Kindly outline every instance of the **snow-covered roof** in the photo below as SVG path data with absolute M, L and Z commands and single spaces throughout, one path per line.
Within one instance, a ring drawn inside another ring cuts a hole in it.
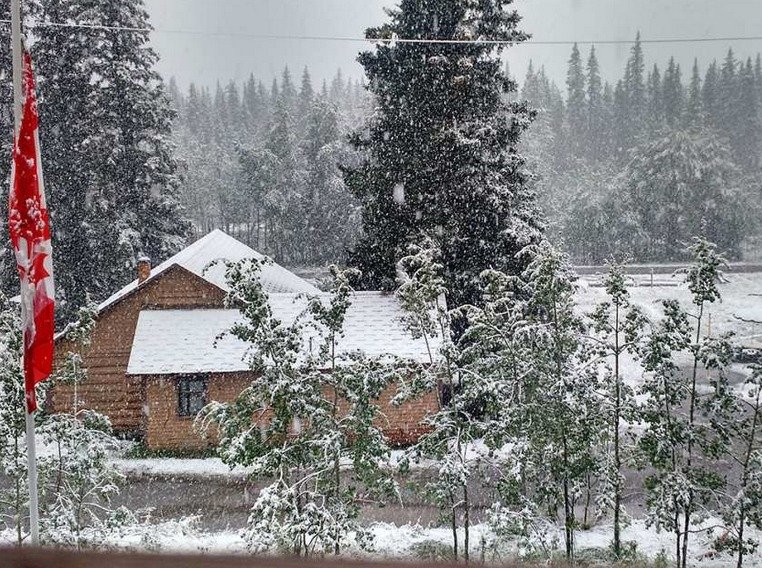
M 221 260 L 235 262 L 248 258 L 265 259 L 263 255 L 220 230 L 214 230 L 167 260 L 152 269 L 149 277 L 146 282 L 150 281 L 174 265 L 181 266 L 223 290 L 228 291 L 225 279 L 225 267 L 222 262 L 207 268 L 212 262 Z M 260 276 L 267 293 L 303 293 L 316 294 L 320 291 L 310 283 L 277 264 L 271 263 L 262 267 Z M 136 279 L 100 304 L 100 311 L 128 295 L 140 286 Z
M 140 313 L 127 370 L 127 375 L 154 375 L 211 372 L 234 372 L 248 370 L 244 361 L 249 345 L 229 335 L 217 341 L 217 337 L 242 318 L 237 310 L 215 309 L 197 309 L 193 310 L 145 310 Z M 337 343 L 338 353 L 361 351 L 370 356 L 393 355 L 424 363 L 430 360 L 426 343 L 423 339 L 413 340 L 401 323 L 402 310 L 394 296 L 378 292 L 358 292 L 353 295 L 352 304 L 345 318 L 344 335 Z M 270 302 L 274 316 L 285 323 L 290 323 L 306 308 L 306 300 L 295 294 L 270 294 Z M 440 342 L 437 337 L 428 343 L 433 353 L 437 353 Z M 305 333 L 305 352 L 310 349 L 309 333 Z

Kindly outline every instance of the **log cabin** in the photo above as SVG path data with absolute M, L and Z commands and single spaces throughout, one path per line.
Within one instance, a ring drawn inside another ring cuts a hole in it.
M 81 354 L 88 378 L 76 387 L 56 383 L 47 401 L 51 412 L 66 412 L 76 406 L 92 409 L 108 416 L 117 434 L 144 442 L 150 450 L 195 451 L 207 449 L 214 441 L 199 435 L 194 426 L 194 417 L 209 401 L 232 402 L 256 377 L 246 364 L 246 353 L 250 346 L 231 336 L 217 340 L 240 316 L 238 311 L 224 307 L 227 289 L 224 261 L 236 262 L 245 258 L 264 259 L 263 255 L 217 229 L 152 269 L 149 259 L 141 258 L 137 264 L 137 278 L 100 304 L 90 346 Z M 380 292 L 356 292 L 345 321 L 345 333 L 337 347 L 339 352 L 361 351 L 368 355 L 396 355 L 423 363 L 430 361 L 429 350 L 437 347 L 411 337 L 400 322 L 402 311 L 393 295 Z M 394 445 L 412 444 L 424 430 L 422 420 L 439 407 L 436 391 L 400 406 L 391 404 L 396 388 L 391 386 L 379 402 L 383 416 L 382 429 Z M 321 295 L 319 288 L 279 265 L 272 262 L 262 267 L 260 277 L 275 316 L 287 322 L 305 307 L 305 295 Z M 56 361 L 60 364 L 76 347 L 62 336 L 56 338 Z M 311 341 L 305 337 L 305 349 L 310 349 Z

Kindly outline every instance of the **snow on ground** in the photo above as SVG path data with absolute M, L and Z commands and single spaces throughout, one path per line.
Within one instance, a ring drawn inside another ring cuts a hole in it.
M 206 478 L 223 477 L 227 479 L 245 479 L 249 474 L 248 469 L 237 467 L 233 469 L 223 463 L 221 459 L 217 458 L 148 458 L 134 459 L 116 458 L 111 461 L 120 472 L 130 477 L 151 476 L 162 476 L 188 478 Z
M 762 325 L 753 322 L 762 322 L 762 273 L 726 273 L 725 277 L 727 281 L 720 284 L 721 300 L 706 307 L 702 325 L 702 334 L 715 336 L 728 332 L 734 333 L 733 341 L 749 348 L 762 348 Z M 678 275 L 671 277 L 661 275 L 662 285 L 669 281 L 671 285 L 633 286 L 629 289 L 632 303 L 642 309 L 646 316 L 653 321 L 658 321 L 662 315 L 661 300 L 676 300 L 691 313 L 695 311 L 686 285 L 682 283 L 684 276 Z M 608 300 L 605 290 L 602 286 L 593 286 L 589 280 L 582 278 L 580 284 L 577 299 L 580 312 L 589 313 L 600 303 Z M 643 383 L 643 371 L 641 365 L 626 353 L 620 360 L 621 371 L 624 381 L 635 388 Z M 731 370 L 742 376 L 746 371 L 747 365 L 733 365 Z M 688 359 L 677 357 L 678 364 L 686 364 Z
M 119 535 L 110 541 L 109 545 L 122 550 L 188 554 L 212 554 L 239 555 L 248 553 L 241 531 L 204 532 L 197 529 L 195 517 L 155 524 L 145 524 Z M 410 524 L 399 526 L 387 523 L 378 523 L 371 527 L 376 539 L 374 552 L 348 551 L 346 555 L 374 560 L 394 559 L 399 560 L 431 560 L 433 550 L 445 553 L 451 545 L 451 533 L 449 527 L 426 527 Z M 645 526 L 644 521 L 636 520 L 623 530 L 623 542 L 635 542 L 638 555 L 652 561 L 662 554 L 672 560 L 673 538 L 669 533 L 659 533 Z M 482 524 L 471 527 L 471 558 L 503 563 L 512 560 L 516 548 L 515 543 L 501 543 L 497 553 L 487 544 L 492 541 L 488 526 Z M 601 554 L 611 543 L 612 525 L 602 524 L 589 530 L 576 533 L 577 556 L 601 558 Z M 732 565 L 733 560 L 730 556 L 714 554 L 711 550 L 710 540 L 705 532 L 692 535 L 689 565 L 704 568 L 718 568 Z M 762 567 L 762 553 L 758 552 L 747 557 L 746 567 Z M 14 535 L 9 530 L 0 534 L 0 544 L 13 545 Z M 562 535 L 560 527 L 555 541 L 562 547 Z M 762 535 L 758 531 L 749 536 L 759 539 Z M 711 519 L 703 526 L 709 526 L 716 521 Z M 562 555 L 562 550 L 558 547 L 555 554 Z M 460 542 L 463 537 L 461 529 Z

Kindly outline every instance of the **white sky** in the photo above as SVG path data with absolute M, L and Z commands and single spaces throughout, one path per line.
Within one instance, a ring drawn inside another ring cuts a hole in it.
M 347 75 L 360 77 L 362 72 L 355 59 L 363 43 L 252 38 L 245 35 L 317 36 L 362 37 L 366 27 L 385 21 L 383 8 L 394 0 L 145 0 L 156 31 L 151 39 L 160 56 L 159 71 L 167 78 L 174 76 L 183 87 L 192 81 L 212 86 L 216 81 L 242 80 L 252 73 L 268 82 L 287 64 L 297 76 L 307 64 L 316 79 L 330 78 L 340 66 Z M 523 29 L 533 34 L 536 40 L 590 41 L 633 38 L 639 29 L 644 39 L 700 37 L 762 36 L 762 0 L 516 0 L 516 7 L 524 18 Z M 714 58 L 722 58 L 730 46 L 742 57 L 751 56 L 762 50 L 762 41 L 738 41 L 732 42 L 646 45 L 646 53 L 651 64 L 656 60 L 662 68 L 670 55 L 675 55 L 687 74 L 695 56 L 704 65 Z M 523 78 L 529 60 L 544 66 L 559 84 L 563 83 L 571 46 L 522 45 L 508 50 L 506 56 L 513 72 Z M 598 45 L 597 49 L 605 77 L 612 79 L 620 75 L 629 50 L 628 45 Z M 169 33 L 161 30 L 182 30 L 200 32 L 204 34 Z M 582 47 L 586 55 L 589 46 Z

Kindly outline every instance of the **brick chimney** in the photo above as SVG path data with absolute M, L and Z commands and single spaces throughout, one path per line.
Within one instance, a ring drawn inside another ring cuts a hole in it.
M 151 260 L 147 256 L 143 255 L 138 258 L 137 263 L 138 280 L 138 284 L 141 284 L 145 281 L 150 277 L 151 269 Z

